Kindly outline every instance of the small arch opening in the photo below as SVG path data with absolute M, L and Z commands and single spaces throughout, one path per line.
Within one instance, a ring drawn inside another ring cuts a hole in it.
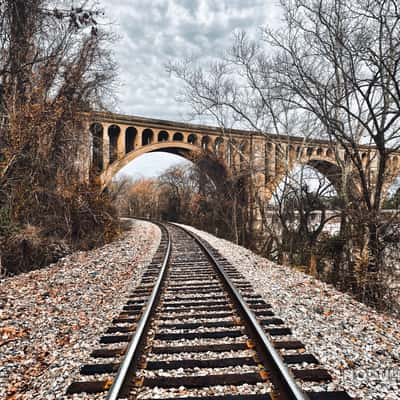
M 201 146 L 203 150 L 207 150 L 209 146 L 211 140 L 209 136 L 203 136 L 202 139 Z
M 307 156 L 312 156 L 313 152 L 313 148 L 309 147 L 307 149 L 306 155 L 307 153 Z
M 169 136 L 168 132 L 164 131 L 160 131 L 158 134 L 158 142 L 165 142 L 169 140 Z
M 137 129 L 133 127 L 129 127 L 126 129 L 125 144 L 125 152 L 126 154 L 134 150 L 135 146 L 135 141 L 137 133 Z
M 197 135 L 193 134 L 190 134 L 188 137 L 188 143 L 194 145 L 198 144 L 197 143 Z
M 246 163 L 248 160 L 246 156 L 246 153 L 248 149 L 248 142 L 246 141 L 242 141 L 239 146 L 239 156 L 240 168 L 242 169 L 244 168 Z
M 93 123 L 90 127 L 90 131 L 92 135 L 92 164 L 96 171 L 101 171 L 103 168 L 103 126 L 98 123 Z
M 214 142 L 214 146 L 215 152 L 220 152 L 221 150 L 221 148 L 224 142 L 224 139 L 220 137 L 217 137 Z
M 147 128 L 148 129 L 143 130 L 142 135 L 142 144 L 143 146 L 151 144 L 153 141 L 154 135 L 152 130 Z
M 112 163 L 117 160 L 118 156 L 118 147 L 117 149 L 119 135 L 121 130 L 119 126 L 115 125 L 111 125 L 108 129 L 109 141 L 109 162 Z
M 183 141 L 183 134 L 179 132 L 176 132 L 173 136 L 173 141 Z
M 317 149 L 317 155 L 319 156 L 323 155 L 323 150 L 321 147 Z

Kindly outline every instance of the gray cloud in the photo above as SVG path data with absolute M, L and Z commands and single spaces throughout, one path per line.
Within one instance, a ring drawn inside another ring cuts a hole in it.
M 199 62 L 212 59 L 223 53 L 230 46 L 234 30 L 245 30 L 252 34 L 256 34 L 259 28 L 267 23 L 275 23 L 278 18 L 276 8 L 267 0 L 102 0 L 107 15 L 114 23 L 114 29 L 120 38 L 115 45 L 115 53 L 120 69 L 120 86 L 116 111 L 126 114 L 173 120 L 186 120 L 190 110 L 184 105 L 176 102 L 176 98 L 182 88 L 181 82 L 168 76 L 165 67 L 166 63 L 194 55 Z M 143 155 L 125 167 L 116 178 L 126 174 L 136 177 L 145 176 L 156 176 L 172 165 L 182 162 L 182 158 L 164 153 L 152 153 Z
M 222 53 L 229 47 L 234 31 L 238 29 L 256 33 L 259 27 L 269 23 L 274 23 L 277 18 L 277 10 L 271 3 L 263 0 L 103 0 L 103 5 L 107 15 L 115 23 L 114 30 L 121 36 L 115 45 L 115 54 L 120 67 L 120 86 L 118 96 L 117 111 L 122 113 L 175 120 L 184 120 L 189 110 L 183 104 L 179 104 L 175 100 L 182 86 L 180 82 L 169 77 L 165 69 L 165 63 L 193 55 L 200 60 L 204 58 L 210 59 Z

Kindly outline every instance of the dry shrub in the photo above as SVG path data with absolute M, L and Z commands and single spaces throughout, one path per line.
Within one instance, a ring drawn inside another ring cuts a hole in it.
M 116 212 L 109 200 L 109 196 L 105 193 L 101 193 L 95 188 L 90 188 L 86 186 L 80 186 L 60 194 L 44 191 L 32 191 L 30 196 L 26 196 L 23 208 L 24 214 L 19 215 L 21 221 L 28 221 L 20 231 L 5 238 L 1 246 L 2 262 L 6 274 L 15 274 L 39 268 L 54 262 L 74 250 L 87 250 L 100 246 L 113 240 L 120 233 L 120 228 Z
M 69 252 L 70 248 L 65 242 L 44 236 L 42 231 L 37 227 L 30 225 L 26 225 L 19 233 L 12 235 L 5 240 L 2 246 L 2 262 L 4 270 L 9 274 L 17 274 L 39 268 L 55 261 Z
M 81 249 L 91 249 L 102 245 L 111 241 L 119 234 L 121 230 L 117 213 L 111 202 L 107 193 L 101 193 L 93 189 L 89 190 L 82 186 L 66 202 L 67 210 L 70 220 L 69 224 L 71 231 L 70 239 L 74 247 Z

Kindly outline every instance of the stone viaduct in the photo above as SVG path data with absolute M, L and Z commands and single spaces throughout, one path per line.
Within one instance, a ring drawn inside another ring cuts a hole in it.
M 342 167 L 345 157 L 345 151 L 329 141 L 305 139 L 301 137 L 269 135 L 243 130 L 229 130 L 223 131 L 219 128 L 185 123 L 108 113 L 93 113 L 87 123 L 91 150 L 90 169 L 94 173 L 102 188 L 106 188 L 116 174 L 131 161 L 146 153 L 161 151 L 173 153 L 190 159 L 194 154 L 204 151 L 214 153 L 222 159 L 228 171 L 235 171 L 249 174 L 259 197 L 268 201 L 286 173 L 300 164 L 311 166 L 325 176 L 339 189 L 342 181 Z M 363 164 L 373 181 L 378 159 L 374 147 L 361 147 Z M 390 156 L 386 187 L 388 188 L 400 171 L 400 152 Z

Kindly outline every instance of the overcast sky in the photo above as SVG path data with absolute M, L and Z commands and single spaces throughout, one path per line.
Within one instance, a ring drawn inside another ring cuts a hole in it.
M 175 100 L 182 86 L 179 81 L 169 76 L 164 65 L 170 61 L 177 61 L 189 56 L 196 57 L 199 61 L 216 57 L 221 54 L 230 46 L 234 31 L 245 30 L 251 34 L 257 34 L 262 26 L 269 24 L 276 24 L 278 18 L 276 0 L 124 0 L 103 0 L 102 2 L 106 13 L 114 23 L 116 33 L 121 37 L 115 45 L 115 55 L 120 68 L 120 84 L 118 96 L 114 106 L 115 111 L 125 114 L 180 121 L 188 120 L 188 108 Z M 134 168 L 135 162 L 128 166 L 124 173 L 137 173 L 141 171 L 145 175 L 151 175 L 153 162 L 147 161 L 147 164 L 139 166 L 139 170 Z

